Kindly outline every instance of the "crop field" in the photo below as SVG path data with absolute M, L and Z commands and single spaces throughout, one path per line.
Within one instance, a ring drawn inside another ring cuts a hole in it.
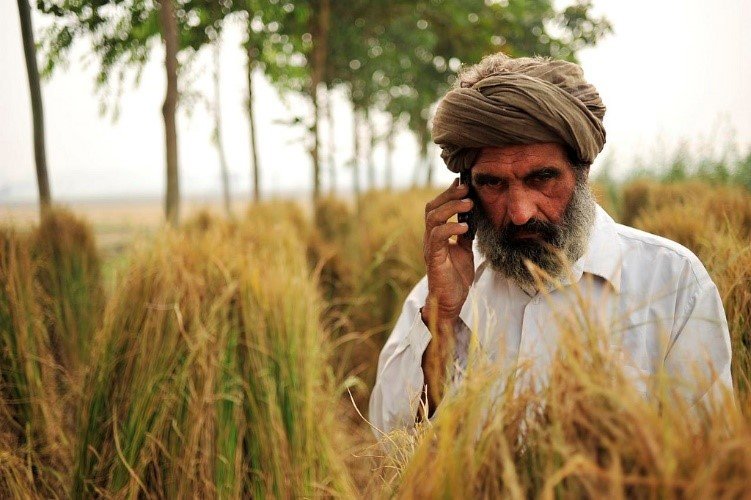
M 740 498 L 751 496 L 751 193 L 741 187 L 690 180 L 668 183 L 640 179 L 618 187 L 594 187 L 601 205 L 619 221 L 673 239 L 693 250 L 706 266 L 720 290 L 732 336 L 734 395 L 697 413 L 659 389 L 647 400 L 626 384 L 617 364 L 597 349 L 604 332 L 573 324 L 552 368 L 550 384 L 538 392 L 496 393 L 497 367 L 478 364 L 469 371 L 463 385 L 443 401 L 439 416 L 409 432 L 395 432 L 378 440 L 365 418 L 378 355 L 409 291 L 424 274 L 422 247 L 424 205 L 437 191 L 369 192 L 357 204 L 329 198 L 307 208 L 291 202 L 268 202 L 251 206 L 231 219 L 196 210 L 179 228 L 129 226 L 112 237 L 114 223 L 56 208 L 39 222 L 22 221 L 0 227 L 0 498 L 297 498 L 302 497 L 501 498 Z

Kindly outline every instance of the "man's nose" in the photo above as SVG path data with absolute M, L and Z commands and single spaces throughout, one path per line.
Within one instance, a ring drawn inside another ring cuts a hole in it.
M 518 226 L 524 224 L 534 217 L 536 213 L 536 205 L 527 192 L 524 189 L 514 188 L 509 189 L 509 199 L 507 207 L 508 215 L 509 218 L 512 223 Z

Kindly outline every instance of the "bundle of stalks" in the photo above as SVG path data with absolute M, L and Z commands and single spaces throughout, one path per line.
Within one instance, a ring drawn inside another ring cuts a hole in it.
M 107 308 L 83 414 L 75 461 L 74 495 L 152 496 L 173 498 L 333 496 L 352 494 L 342 459 L 331 441 L 341 433 L 335 409 L 337 399 L 327 367 L 329 345 L 319 323 L 320 305 L 315 281 L 310 275 L 298 226 L 279 216 L 276 207 L 267 207 L 264 216 L 249 217 L 236 228 L 208 218 L 201 231 L 165 233 L 150 250 L 138 255 Z
M 707 196 L 698 206 L 698 213 L 705 214 L 717 220 L 721 228 L 733 233 L 744 238 L 748 241 L 751 240 L 751 193 L 748 191 L 739 187 L 724 187 L 719 189 L 713 190 L 711 196 Z
M 314 229 L 310 233 L 308 244 L 308 255 L 312 267 L 320 270 L 319 279 L 324 300 L 328 302 L 329 307 L 326 314 L 327 319 L 335 331 L 346 329 L 341 323 L 348 300 L 352 295 L 355 285 L 354 263 L 347 256 L 347 248 L 351 241 L 356 224 L 355 216 L 349 206 L 344 202 L 335 198 L 329 197 L 317 200 L 314 206 Z
M 644 179 L 640 179 L 623 186 L 620 219 L 626 225 L 636 225 L 637 221 L 650 218 L 655 212 L 677 206 L 689 206 L 704 216 L 708 215 L 722 222 L 727 221 L 747 235 L 751 235 L 751 194 L 741 186 L 713 186 L 697 180 L 666 184 Z
M 617 219 L 619 212 L 618 201 L 618 193 L 617 188 L 614 184 L 608 183 L 602 183 L 595 181 L 590 181 L 590 186 L 591 190 L 594 195 L 597 202 L 608 214 Z
M 689 181 L 667 184 L 648 179 L 637 179 L 624 186 L 621 191 L 621 206 L 620 221 L 627 225 L 633 225 L 635 221 L 640 215 L 647 214 L 659 208 L 696 201 L 703 198 L 712 192 L 712 187 L 701 181 Z
M 703 254 L 705 250 L 712 245 L 712 240 L 719 230 L 718 220 L 706 213 L 702 218 L 696 217 L 696 207 L 680 204 L 672 204 L 650 212 L 642 214 L 632 224 L 635 228 L 670 239 L 688 248 L 698 255 Z
M 301 206 L 297 203 L 290 201 L 275 200 L 267 202 L 254 204 L 250 205 L 245 215 L 246 227 L 251 228 L 256 228 L 260 230 L 265 228 L 269 238 L 274 238 L 273 229 L 278 224 L 282 224 L 290 229 L 289 234 L 278 235 L 281 237 L 293 235 L 302 242 L 306 241 L 311 230 L 310 220 L 305 214 Z
M 327 251 L 329 256 L 322 270 L 330 276 L 335 275 L 334 286 L 329 287 L 327 299 L 332 305 L 328 319 L 340 340 L 340 347 L 337 352 L 337 364 L 340 375 L 351 374 L 365 382 L 354 393 L 358 407 L 365 410 L 370 387 L 374 381 L 378 354 L 399 312 L 404 299 L 411 289 L 424 273 L 422 250 L 424 206 L 436 193 L 424 189 L 397 193 L 382 191 L 369 192 L 362 196 L 359 213 L 352 213 L 343 203 L 330 200 L 322 201 L 316 209 L 316 226 L 322 242 L 317 244 L 318 248 Z M 350 222 L 344 223 L 341 219 L 348 216 Z
M 56 382 L 56 368 L 48 332 L 45 328 L 40 302 L 41 291 L 33 279 L 38 270 L 30 254 L 30 243 L 27 238 L 10 229 L 0 229 L 0 335 L 0 498 L 21 498 L 30 496 L 57 497 L 64 491 L 67 457 L 66 448 L 67 442 L 61 424 L 62 411 L 60 394 Z
M 678 393 L 679 384 L 660 373 L 645 381 L 650 389 L 647 399 L 637 391 L 618 360 L 618 354 L 607 347 L 614 333 L 596 326 L 596 322 L 563 323 L 559 347 L 545 380 L 530 380 L 524 366 L 505 379 L 497 365 L 476 357 L 465 374 L 464 381 L 446 396 L 433 421 L 423 425 L 407 444 L 394 441 L 390 445 L 403 455 L 385 464 L 399 469 L 400 475 L 393 479 L 391 493 L 400 498 L 622 498 L 626 497 L 647 498 L 739 498 L 747 494 L 747 479 L 751 473 L 751 422 L 741 413 L 728 393 L 704 406 L 690 406 Z
M 99 258 L 90 226 L 65 209 L 55 208 L 44 213 L 39 224 L 32 237 L 34 258 L 37 262 L 36 278 L 43 291 L 43 311 L 56 361 L 65 369 L 63 373 L 79 379 L 88 361 L 89 350 L 96 330 L 100 325 L 104 304 Z M 77 381 L 63 380 L 65 390 L 78 386 Z
M 366 322 L 384 325 L 389 329 L 399 313 L 404 299 L 415 284 L 425 273 L 423 246 L 425 204 L 439 193 L 431 190 L 412 190 L 397 194 L 390 192 L 369 192 L 362 198 L 358 229 L 359 246 L 357 250 L 361 259 L 361 272 L 358 293 L 372 302 L 374 307 L 367 308 Z

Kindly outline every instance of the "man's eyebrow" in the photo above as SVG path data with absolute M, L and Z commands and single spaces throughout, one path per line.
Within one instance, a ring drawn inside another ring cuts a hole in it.
M 479 184 L 485 184 L 498 182 L 502 182 L 504 179 L 501 177 L 493 174 L 487 173 L 478 173 L 473 176 L 473 182 Z
M 551 177 L 557 177 L 560 173 L 560 168 L 553 166 L 543 166 L 535 169 L 526 174 L 523 179 L 526 181 L 533 179 L 542 175 L 548 175 Z
M 549 175 L 553 177 L 560 175 L 561 170 L 559 167 L 551 166 L 543 166 L 535 169 L 527 173 L 523 178 L 524 182 L 535 178 L 541 175 Z M 472 179 L 474 183 L 481 185 L 491 183 L 504 182 L 506 178 L 489 173 L 475 173 Z

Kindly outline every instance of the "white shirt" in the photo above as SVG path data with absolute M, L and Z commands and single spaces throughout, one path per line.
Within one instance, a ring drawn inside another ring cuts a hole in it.
M 465 362 L 470 327 L 478 337 L 479 345 L 492 361 L 502 363 L 503 370 L 510 370 L 522 363 L 530 368 L 529 373 L 538 379 L 550 363 L 556 349 L 560 311 L 574 312 L 579 302 L 573 292 L 578 289 L 592 309 L 586 314 L 598 318 L 614 338 L 608 340 L 623 360 L 624 372 L 646 396 L 645 377 L 661 369 L 681 380 L 696 380 L 688 397 L 693 403 L 724 387 L 732 388 L 730 368 L 731 353 L 728 326 L 718 291 L 701 262 L 692 252 L 675 242 L 616 223 L 599 205 L 587 252 L 573 266 L 571 276 L 560 287 L 545 294 L 529 295 L 512 282 L 493 270 L 474 244 L 475 279 L 460 314 L 461 326 L 457 332 L 456 358 L 460 365 Z M 370 398 L 369 412 L 371 424 L 382 431 L 413 426 L 420 397 L 424 392 L 424 377 L 420 361 L 432 336 L 419 314 L 428 293 L 427 277 L 423 277 L 408 296 L 396 324 L 379 357 L 377 380 Z M 699 367 L 702 376 L 698 377 L 694 367 Z

